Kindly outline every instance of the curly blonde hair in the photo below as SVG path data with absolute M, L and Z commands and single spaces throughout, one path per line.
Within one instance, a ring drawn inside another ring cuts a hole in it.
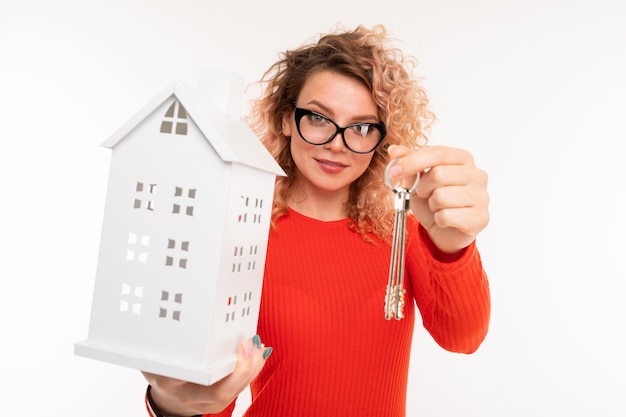
M 384 171 L 388 161 L 387 147 L 393 144 L 415 149 L 427 143 L 426 132 L 436 118 L 427 107 L 428 101 L 426 93 L 412 74 L 417 64 L 415 57 L 405 56 L 401 50 L 390 45 L 391 40 L 385 27 L 380 24 L 368 29 L 360 25 L 353 30 L 339 28 L 334 32 L 319 36 L 318 40 L 279 54 L 280 59 L 269 68 L 258 82 L 262 86 L 263 95 L 252 103 L 252 112 L 247 121 L 286 173 L 286 177 L 278 177 L 276 184 L 272 222 L 287 212 L 287 201 L 294 185 L 296 167 L 290 153 L 289 138 L 282 134 L 282 116 L 291 113 L 300 92 L 311 74 L 318 71 L 330 71 L 355 78 L 368 87 L 378 108 L 379 118 L 386 126 L 387 134 L 381 145 L 377 148 L 368 168 L 351 186 L 344 211 L 351 220 L 350 227 L 366 239 L 369 232 L 384 240 L 389 240 L 393 229 L 394 211 L 389 190 L 384 182 Z

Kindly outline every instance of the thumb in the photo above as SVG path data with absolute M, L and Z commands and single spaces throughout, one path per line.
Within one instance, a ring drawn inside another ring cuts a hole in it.
M 390 160 L 393 159 L 404 156 L 410 153 L 412 151 L 408 148 L 400 145 L 395 145 L 391 144 L 387 149 L 387 150 Z

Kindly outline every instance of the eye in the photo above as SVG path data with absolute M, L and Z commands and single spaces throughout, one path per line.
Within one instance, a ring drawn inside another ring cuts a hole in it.
M 350 126 L 351 131 L 363 137 L 366 137 L 372 133 L 375 129 L 372 128 L 370 124 L 356 124 L 352 126 Z
M 325 125 L 329 124 L 329 120 L 323 116 L 319 114 L 315 113 L 311 113 L 306 116 L 308 120 L 311 124 L 318 125 Z

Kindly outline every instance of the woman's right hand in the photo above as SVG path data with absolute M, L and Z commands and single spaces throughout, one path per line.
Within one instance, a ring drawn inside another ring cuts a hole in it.
M 257 335 L 239 346 L 237 353 L 238 359 L 235 369 L 231 374 L 209 386 L 201 385 L 145 372 L 142 372 L 151 387 L 150 393 L 153 401 L 160 412 L 165 415 L 180 416 L 191 416 L 201 414 L 211 414 L 221 412 L 248 386 L 261 370 L 273 348 L 265 348 Z

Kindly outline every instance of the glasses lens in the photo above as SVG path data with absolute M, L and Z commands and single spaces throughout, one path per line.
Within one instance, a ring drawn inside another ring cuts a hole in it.
M 299 120 L 299 132 L 303 139 L 312 144 L 323 144 L 336 133 L 336 126 L 328 119 L 318 114 L 304 111 Z
M 371 124 L 358 124 L 347 127 L 343 134 L 346 144 L 352 151 L 362 153 L 367 153 L 373 150 L 378 144 L 382 136 L 382 132 L 375 126 Z
M 341 128 L 336 125 L 332 120 L 322 115 L 309 110 L 296 107 L 294 113 L 296 121 L 296 126 L 301 137 L 307 142 L 313 145 L 322 145 L 334 139 L 335 135 L 341 130 L 344 143 L 352 152 L 361 153 L 371 153 L 385 137 L 384 125 L 365 123 L 357 123 Z

